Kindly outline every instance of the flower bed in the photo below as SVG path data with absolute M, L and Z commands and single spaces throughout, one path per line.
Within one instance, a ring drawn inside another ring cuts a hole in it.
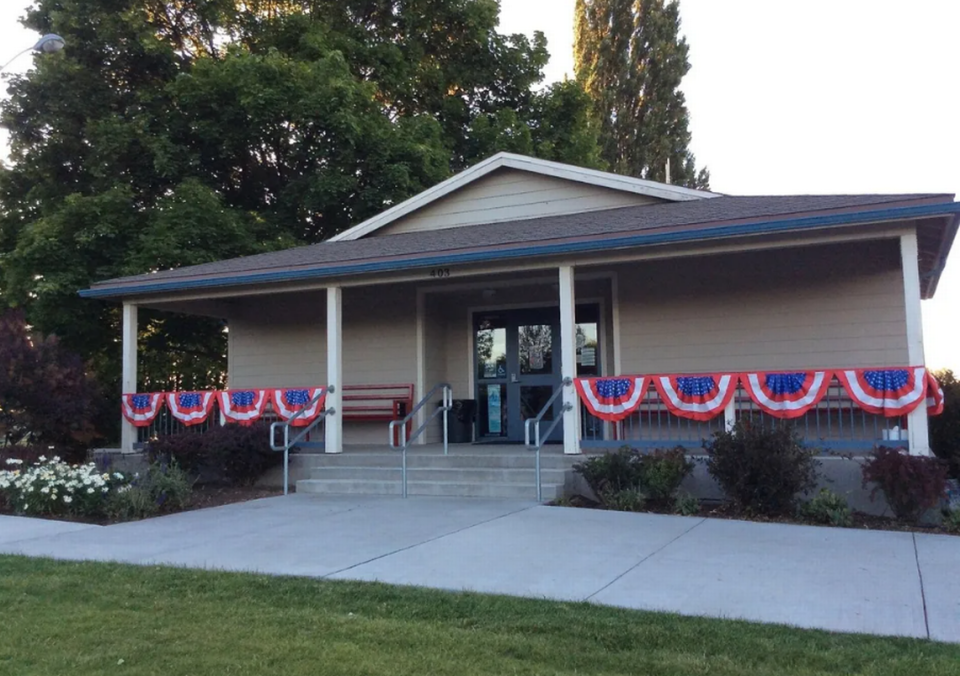
M 40 456 L 36 464 L 25 464 L 21 459 L 9 459 L 5 461 L 6 469 L 0 470 L 0 497 L 10 512 L 30 516 L 52 516 L 97 517 L 106 514 L 106 506 L 113 495 L 129 490 L 135 477 L 117 473 L 103 473 L 92 463 L 80 465 L 66 463 L 58 457 L 48 458 Z

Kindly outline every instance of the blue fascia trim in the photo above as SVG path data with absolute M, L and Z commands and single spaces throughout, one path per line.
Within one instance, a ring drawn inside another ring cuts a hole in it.
M 87 298 L 117 297 L 203 288 L 238 286 L 259 283 L 275 283 L 369 273 L 401 271 L 411 269 L 544 256 L 592 252 L 624 248 L 701 240 L 710 240 L 743 235 L 767 234 L 793 230 L 802 230 L 832 226 L 960 213 L 960 203 L 939 204 L 789 219 L 647 235 L 641 234 L 607 239 L 529 246 L 497 251 L 481 251 L 458 254 L 442 254 L 398 261 L 384 261 L 324 267 L 306 270 L 253 273 L 220 278 L 150 283 L 133 286 L 94 288 L 80 291 L 80 296 Z

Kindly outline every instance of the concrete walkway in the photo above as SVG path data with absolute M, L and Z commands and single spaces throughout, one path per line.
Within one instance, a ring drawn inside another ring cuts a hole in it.
M 779 623 L 830 630 L 919 637 L 960 643 L 960 537 L 837 529 L 547 507 L 522 502 L 433 498 L 398 499 L 294 495 L 185 513 L 108 527 L 86 526 L 0 516 L 0 553 L 197 567 L 360 580 L 590 602 L 634 608 Z

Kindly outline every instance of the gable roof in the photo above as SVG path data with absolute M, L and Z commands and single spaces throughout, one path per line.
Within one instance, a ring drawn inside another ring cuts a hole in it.
M 714 199 L 619 208 L 583 213 L 469 226 L 449 230 L 416 232 L 350 241 L 330 241 L 285 250 L 101 282 L 80 294 L 87 297 L 120 297 L 215 287 L 227 287 L 388 272 L 427 267 L 589 252 L 683 242 L 909 219 L 938 219 L 921 265 L 926 298 L 932 295 L 957 228 L 960 206 L 951 195 L 916 194 L 912 195 L 867 195 L 720 197 Z
M 329 241 L 345 241 L 363 238 L 393 222 L 438 200 L 502 168 L 508 168 L 577 182 L 600 187 L 672 201 L 690 201 L 720 196 L 715 193 L 584 168 L 566 164 L 505 152 L 501 152 L 410 198 L 333 237 Z

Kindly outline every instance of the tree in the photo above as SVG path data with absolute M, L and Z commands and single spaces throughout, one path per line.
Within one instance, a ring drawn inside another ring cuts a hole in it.
M 600 125 L 602 154 L 612 171 L 664 182 L 669 160 L 671 182 L 695 188 L 709 188 L 709 172 L 705 169 L 696 172 L 695 159 L 689 149 L 689 117 L 683 93 L 679 89 L 683 77 L 690 69 L 687 41 L 680 36 L 679 3 L 668 0 L 576 0 L 575 65 L 577 77 L 592 99 Z
M 99 436 L 97 421 L 102 411 L 103 396 L 96 382 L 86 371 L 79 357 L 64 349 L 54 337 L 44 338 L 31 332 L 21 312 L 8 311 L 0 316 L 0 361 L 4 366 L 0 371 L 0 446 L 33 445 L 53 445 L 60 452 L 82 452 L 88 444 Z
M 120 383 L 119 309 L 113 304 L 81 299 L 76 292 L 98 280 L 240 256 L 326 239 L 499 150 L 512 150 L 592 167 L 601 164 L 588 98 L 574 82 L 536 91 L 547 56 L 545 39 L 497 33 L 498 2 L 487 0 L 37 0 L 24 21 L 31 30 L 63 34 L 70 48 L 38 60 L 33 72 L 11 79 L 1 121 L 10 130 L 12 166 L 0 170 L 0 292 L 4 304 L 25 308 L 29 322 L 90 361 L 102 382 Z M 158 389 L 217 387 L 223 383 L 226 343 L 223 324 L 215 320 L 145 311 L 141 312 L 140 386 Z
M 951 475 L 960 481 L 960 382 L 951 369 L 944 369 L 934 374 L 944 393 L 944 411 L 938 416 L 931 417 L 929 421 L 930 445 L 936 456 L 946 461 L 950 468 Z

